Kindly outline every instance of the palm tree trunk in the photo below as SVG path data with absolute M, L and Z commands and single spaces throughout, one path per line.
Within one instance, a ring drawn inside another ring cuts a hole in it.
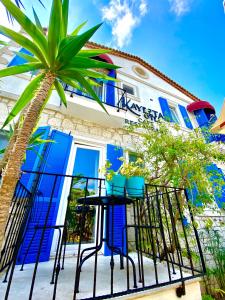
M 4 236 L 5 228 L 9 213 L 10 209 L 11 201 L 14 194 L 15 189 L 17 182 L 20 178 L 21 166 L 22 165 L 26 150 L 31 135 L 37 123 L 38 117 L 42 110 L 43 105 L 53 84 L 55 80 L 55 75 L 49 71 L 45 76 L 39 88 L 35 97 L 30 104 L 27 109 L 25 117 L 21 126 L 19 129 L 15 143 L 6 166 L 3 170 L 2 175 L 2 180 L 0 188 L 0 249 L 2 248 L 4 240 Z

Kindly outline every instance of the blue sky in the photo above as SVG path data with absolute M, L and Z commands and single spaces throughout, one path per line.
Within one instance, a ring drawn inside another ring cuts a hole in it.
M 94 36 L 93 41 L 123 50 L 141 57 L 200 98 L 211 102 L 216 108 L 218 113 L 225 98 L 225 16 L 222 4 L 223 0 L 110 0 L 70 0 L 70 29 L 84 21 L 88 20 L 87 28 L 96 24 L 103 20 L 104 24 L 96 35 Z M 31 8 L 33 4 L 43 23 L 47 25 L 49 12 L 50 0 L 41 0 L 46 4 L 47 10 L 43 9 L 37 2 L 37 0 L 23 0 L 28 14 L 31 14 Z

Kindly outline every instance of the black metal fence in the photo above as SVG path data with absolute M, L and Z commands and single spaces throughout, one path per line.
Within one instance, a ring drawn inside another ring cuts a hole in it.
M 92 87 L 98 96 L 99 98 L 104 104 L 117 108 L 117 111 L 122 110 L 126 110 L 128 98 L 127 100 L 127 92 L 123 89 L 117 86 L 110 83 L 105 84 L 100 82 L 98 86 L 94 86 Z M 77 95 L 86 97 L 87 98 L 93 99 L 92 96 L 78 89 L 76 89 L 66 84 L 64 84 L 64 90 L 70 93 L 70 96 L 73 97 L 73 95 Z M 111 86 L 114 90 L 113 94 L 108 92 L 107 87 Z
M 10 212 L 5 231 L 5 235 L 6 237 L 3 248 L 0 253 L 0 273 L 7 268 L 9 269 L 15 257 L 15 253 L 17 252 L 17 246 L 21 243 L 26 226 L 27 220 L 32 204 L 31 198 L 31 194 L 21 182 L 19 181 L 16 187 L 10 210 Z
M 35 219 L 30 212 L 27 229 L 32 219 L 33 231 L 30 232 L 27 244 L 25 234 L 23 239 L 18 239 L 18 251 L 11 268 L 6 282 L 0 284 L 0 299 L 16 299 L 19 290 L 22 299 L 104 299 L 139 292 L 174 283 L 181 283 L 176 293 L 180 297 L 185 294 L 185 281 L 204 275 L 205 267 L 198 234 L 194 226 L 194 220 L 189 208 L 186 190 L 172 187 L 145 185 L 143 197 L 135 198 L 128 197 L 125 189 L 122 195 L 112 196 L 107 196 L 105 179 L 47 174 L 37 174 L 36 186 L 33 197 L 42 195 L 44 205 L 39 206 L 40 210 L 36 208 L 30 211 L 39 211 L 39 217 Z M 47 242 L 52 244 L 50 260 L 46 259 L 47 247 Z M 58 218 L 51 217 L 59 209 Z M 22 259 L 18 260 L 18 256 L 22 253 Z M 57 200 L 61 206 L 56 206 Z M 21 291 L 21 282 L 24 283 Z M 42 206 L 44 213 L 40 212 Z M 34 202 L 33 207 L 38 204 Z

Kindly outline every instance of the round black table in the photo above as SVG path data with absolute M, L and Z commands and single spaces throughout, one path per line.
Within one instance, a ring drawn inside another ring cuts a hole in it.
M 77 199 L 77 204 L 80 205 L 79 209 L 79 213 L 83 215 L 80 230 L 80 237 L 78 250 L 77 265 L 75 284 L 75 292 L 78 293 L 79 289 L 80 274 L 83 263 L 96 254 L 96 262 L 95 271 L 97 271 L 97 253 L 101 250 L 104 241 L 111 252 L 110 269 L 111 267 L 111 291 L 112 293 L 113 286 L 114 254 L 120 255 L 120 269 L 124 269 L 123 259 L 126 258 L 127 262 L 127 271 L 129 274 L 129 263 L 130 261 L 133 270 L 133 274 L 134 288 L 137 288 L 136 273 L 135 265 L 133 260 L 128 254 L 128 248 L 127 233 L 125 238 L 126 240 L 126 249 L 124 252 L 124 247 L 120 248 L 114 245 L 114 222 L 117 220 L 114 220 L 114 206 L 125 206 L 125 229 L 127 225 L 127 205 L 133 204 L 134 200 L 130 198 L 123 196 L 107 196 L 94 195 L 81 198 Z M 95 206 L 99 207 L 96 219 L 97 223 L 96 230 L 96 245 L 92 247 L 87 248 L 81 251 L 82 235 L 83 230 L 85 222 L 85 214 L 86 208 L 91 206 Z M 104 232 L 104 217 L 105 215 L 106 228 L 105 235 Z M 121 228 L 121 238 L 123 244 L 125 242 L 122 240 L 123 234 L 123 228 Z M 90 253 L 84 257 L 84 253 L 88 251 Z

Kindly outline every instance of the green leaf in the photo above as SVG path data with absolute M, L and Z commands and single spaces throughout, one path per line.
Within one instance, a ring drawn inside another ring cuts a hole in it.
M 34 62 L 39 63 L 39 61 L 34 57 L 28 54 L 27 54 L 20 52 L 16 52 L 15 50 L 14 54 L 20 57 L 25 59 L 26 60 L 30 62 Z
M 121 67 L 111 64 L 104 62 L 88 58 L 75 57 L 71 59 L 71 60 L 67 65 L 61 68 L 63 71 L 63 69 L 78 68 L 83 68 L 87 69 L 91 68 L 108 69 L 117 69 Z
M 86 79 L 78 72 L 74 72 L 75 78 L 81 85 L 81 86 L 85 88 L 86 90 L 93 98 L 103 109 L 107 114 L 108 114 L 108 113 L 103 104 L 95 92 L 92 87 Z
M 39 47 L 39 48 L 47 54 L 47 41 L 43 33 L 39 29 L 23 12 L 10 0 L 1 0 L 2 3 L 9 12 L 21 26 L 26 32 L 27 34 L 31 36 L 33 40 Z
M 86 79 L 91 85 L 92 86 L 96 86 L 97 87 L 101 86 L 99 83 L 89 78 L 86 78 Z
M 9 44 L 7 42 L 0 40 L 0 45 L 7 46 Z
M 69 4 L 69 0 L 64 0 L 62 6 L 62 38 L 65 38 L 67 34 L 68 20 Z
M 38 30 L 43 31 L 43 28 L 39 19 L 38 14 L 37 16 L 36 12 L 32 6 L 33 12 L 33 13 L 35 20 L 36 26 L 40 29 Z
M 50 66 L 54 66 L 55 59 L 57 55 L 59 42 L 60 42 L 60 37 L 62 21 L 62 5 L 61 0 L 53 0 L 52 4 L 50 20 L 49 21 L 48 40 L 48 46 L 49 56 Z
M 98 24 L 98 25 L 92 28 L 84 33 L 80 35 L 74 36 L 69 36 L 62 40 L 59 49 L 59 53 L 57 59 L 59 62 L 59 67 L 68 63 L 81 49 L 86 43 L 93 35 L 98 29 L 102 24 Z
M 38 88 L 41 81 L 44 77 L 44 74 L 40 74 L 31 81 L 25 89 L 18 100 L 4 123 L 2 128 L 3 128 L 11 122 L 14 118 L 16 116 L 20 113 L 27 104 L 31 101 L 35 94 Z
M 42 69 L 44 67 L 43 64 L 39 63 L 26 63 L 26 64 L 15 66 L 10 67 L 3 69 L 0 70 L 0 78 L 23 73 L 35 70 Z
M 109 81 L 119 82 L 120 81 L 116 79 L 106 75 L 103 73 L 93 71 L 89 70 L 78 69 L 74 68 L 73 69 L 69 68 L 67 71 L 67 69 L 61 70 L 57 72 L 60 75 L 65 76 L 73 78 L 74 74 L 76 74 L 78 71 L 81 75 L 86 76 L 92 78 L 100 79 L 104 80 Z
M 83 27 L 87 24 L 87 21 L 86 21 L 82 23 L 78 26 L 77 27 L 71 34 L 71 36 L 74 36 L 78 35 L 78 34 Z
M 0 155 L 3 154 L 4 154 L 4 153 L 6 149 L 6 148 L 0 150 Z
M 77 55 L 77 56 L 82 57 L 93 57 L 98 56 L 102 54 L 110 53 L 111 52 L 110 50 L 100 49 L 93 49 L 89 50 L 80 50 Z
M 60 79 L 66 84 L 74 88 L 79 90 L 87 92 L 80 86 L 80 85 L 69 78 L 68 78 L 64 76 L 59 76 Z
M 32 42 L 32 41 L 25 37 L 21 34 L 16 32 L 1 25 L 0 26 L 0 33 L 5 36 L 16 42 L 16 43 L 20 45 L 31 52 L 32 53 L 38 58 L 40 59 L 43 64 L 47 65 L 46 57 L 42 54 L 42 52 L 38 47 L 37 45 Z
M 64 90 L 62 86 L 58 81 L 57 79 L 54 83 L 56 89 L 62 102 L 65 106 L 66 107 L 67 107 L 67 103 L 66 96 Z

